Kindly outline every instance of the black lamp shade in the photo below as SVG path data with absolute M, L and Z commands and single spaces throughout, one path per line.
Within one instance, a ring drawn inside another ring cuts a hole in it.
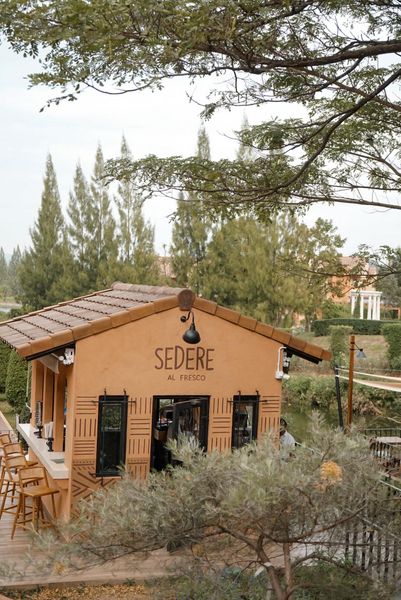
M 189 328 L 183 335 L 183 340 L 187 343 L 191 344 L 195 344 L 199 343 L 201 339 L 200 336 L 199 332 L 196 330 L 194 320 L 192 320 L 192 322 Z

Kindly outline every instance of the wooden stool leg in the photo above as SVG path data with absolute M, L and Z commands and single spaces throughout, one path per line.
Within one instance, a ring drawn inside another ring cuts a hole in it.
M 54 494 L 52 494 L 51 497 L 52 502 L 53 516 L 54 522 L 56 519 L 56 512 L 55 501 Z
M 1 518 L 5 508 L 5 505 L 9 489 L 9 482 L 7 481 L 5 481 L 5 489 L 2 495 L 2 501 L 0 509 L 0 520 Z
M 20 494 L 18 504 L 17 510 L 15 514 L 12 531 L 11 534 L 11 539 L 13 539 L 15 532 L 17 524 L 17 522 L 19 518 L 23 504 L 23 494 Z M 25 514 L 24 517 L 25 519 Z

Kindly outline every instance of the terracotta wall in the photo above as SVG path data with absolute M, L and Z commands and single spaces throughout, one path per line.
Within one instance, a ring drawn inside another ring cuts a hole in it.
M 127 443 L 127 467 L 135 476 L 146 477 L 150 463 L 153 397 L 159 395 L 210 395 L 208 448 L 228 451 L 231 447 L 232 399 L 235 394 L 251 395 L 260 394 L 259 422 L 258 427 L 259 435 L 272 428 L 277 429 L 280 412 L 281 383 L 274 378 L 279 343 L 202 311 L 194 310 L 196 325 L 202 338 L 200 344 L 194 347 L 183 342 L 182 335 L 189 325 L 180 322 L 181 310 L 174 308 L 79 341 L 76 346 L 73 383 L 74 398 L 69 399 L 68 431 L 73 431 L 71 466 L 72 477 L 71 500 L 73 505 L 90 494 L 92 490 L 112 482 L 111 478 L 95 479 L 98 403 L 99 395 L 122 395 L 125 391 L 129 397 Z

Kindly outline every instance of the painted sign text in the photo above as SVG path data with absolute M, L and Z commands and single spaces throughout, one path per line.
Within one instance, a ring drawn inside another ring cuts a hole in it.
M 187 370 L 197 370 L 214 371 L 214 348 L 204 348 L 200 346 L 194 347 L 183 347 L 178 345 L 174 346 L 154 349 L 156 358 L 155 369 L 174 370 L 184 369 Z

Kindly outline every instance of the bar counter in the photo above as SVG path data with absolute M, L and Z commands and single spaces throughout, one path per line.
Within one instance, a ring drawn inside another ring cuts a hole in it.
M 64 464 L 65 452 L 49 452 L 44 438 L 39 439 L 34 433 L 35 429 L 30 424 L 18 423 L 16 429 L 45 468 L 53 480 L 69 479 L 69 468 Z

